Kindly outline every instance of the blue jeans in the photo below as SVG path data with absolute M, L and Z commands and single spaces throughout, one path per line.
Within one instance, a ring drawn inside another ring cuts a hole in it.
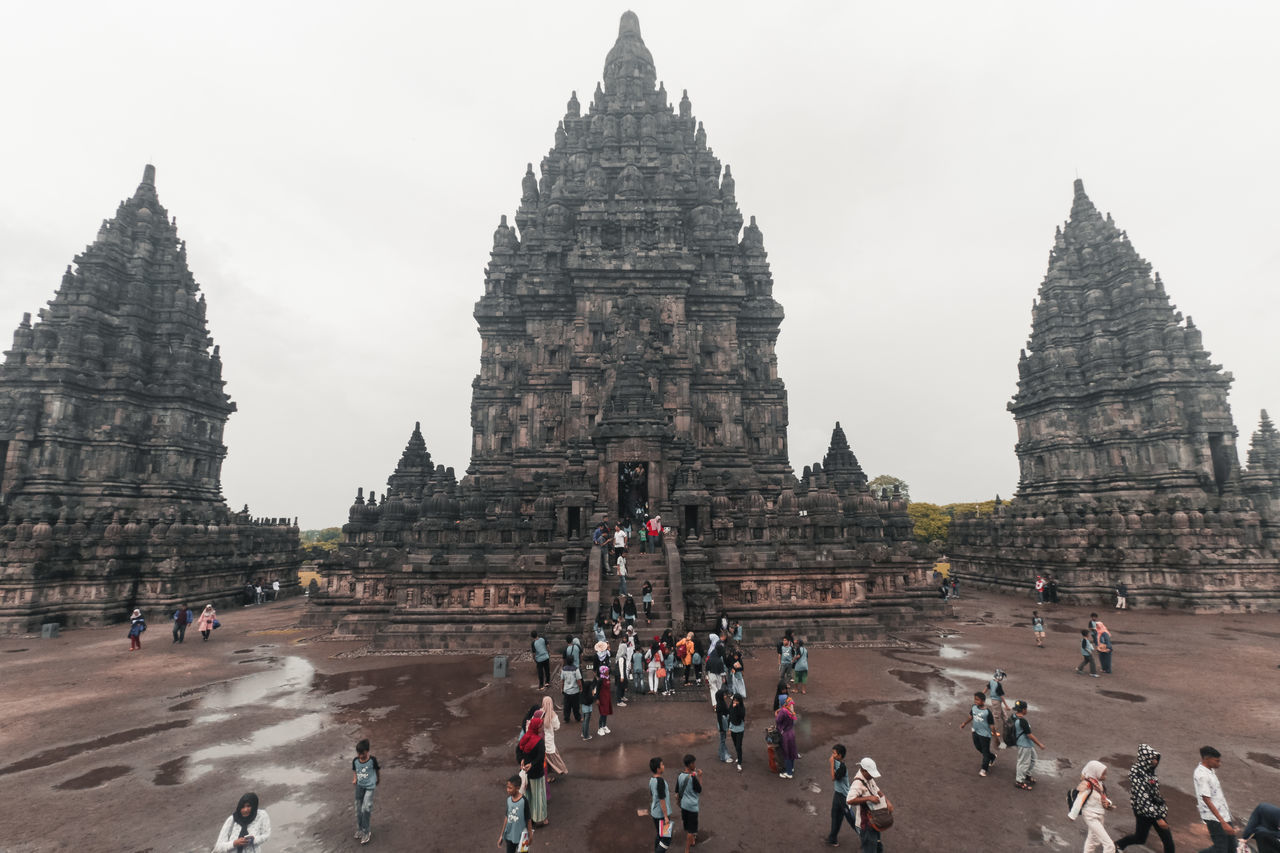
M 370 830 L 372 807 L 376 788 L 363 788 L 356 786 L 355 791 L 355 807 L 358 830 L 367 834 Z
M 627 575 L 620 575 L 619 578 L 620 595 L 625 596 L 627 595 Z
M 719 754 L 718 756 L 721 761 L 727 761 L 730 757 L 726 742 L 728 723 L 728 715 L 719 715 Z
M 588 706 L 582 709 L 582 734 L 583 738 L 589 738 L 590 734 L 589 730 L 592 711 L 591 710 L 592 706 Z
M 879 831 L 867 827 L 858 829 L 858 833 L 861 841 L 860 853 L 877 853 L 878 844 L 881 836 Z

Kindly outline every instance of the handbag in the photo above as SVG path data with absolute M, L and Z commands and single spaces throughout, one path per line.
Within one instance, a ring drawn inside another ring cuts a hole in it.
M 674 823 L 668 818 L 661 818 L 659 821 L 659 835 L 663 838 L 669 839 L 673 836 Z
M 765 743 L 773 745 L 777 745 L 781 744 L 782 739 L 778 730 L 775 726 L 771 726 L 765 729 Z
M 518 853 L 529 853 L 531 846 L 529 834 L 527 830 L 523 830 L 520 841 L 517 848 Z
M 659 667 L 656 672 L 656 677 L 660 679 L 667 677 L 667 670 L 663 667 Z
M 892 812 L 886 807 L 874 809 L 866 809 L 865 816 L 872 829 L 882 832 L 892 827 L 894 821 Z
M 221 624 L 217 619 L 214 619 L 212 623 L 212 628 L 215 629 L 219 628 Z

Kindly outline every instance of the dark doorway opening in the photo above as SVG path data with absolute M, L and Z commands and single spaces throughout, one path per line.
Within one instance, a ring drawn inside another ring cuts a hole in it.
M 1209 440 L 1214 479 L 1219 496 L 1223 493 L 1227 484 L 1231 470 L 1230 449 L 1225 445 L 1224 434 L 1209 434 Z
M 4 495 L 8 492 L 7 461 L 9 445 L 9 440 L 0 441 L 0 502 L 2 502 Z
M 645 522 L 648 503 L 648 462 L 625 462 L 619 464 L 618 475 L 619 517 L 625 523 L 630 523 L 634 531 Z
M 572 539 L 578 538 L 580 534 L 580 517 L 581 511 L 579 507 L 568 507 L 567 529 L 567 538 Z
M 697 536 L 698 508 L 696 505 L 686 505 L 684 508 L 684 516 L 683 533 L 684 537 L 692 536 Z

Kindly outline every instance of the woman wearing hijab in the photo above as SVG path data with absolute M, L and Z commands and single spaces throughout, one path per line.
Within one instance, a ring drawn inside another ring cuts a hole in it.
M 207 641 L 216 621 L 216 612 L 212 604 L 207 604 L 197 620 L 197 626 L 202 636 L 204 641 Z
M 259 809 L 259 799 L 255 793 L 246 793 L 240 799 L 231 815 L 226 819 L 213 848 L 213 853 L 259 853 L 270 836 L 271 827 L 268 813 Z
M 1102 762 L 1095 760 L 1087 762 L 1081 773 L 1081 780 L 1076 789 L 1076 795 L 1068 815 L 1069 819 L 1074 820 L 1082 814 L 1088 831 L 1082 853 L 1092 853 L 1096 850 L 1100 850 L 1104 853 L 1114 853 L 1116 848 L 1104 826 L 1105 810 L 1114 808 L 1112 801 L 1107 797 L 1105 787 L 1106 767 Z
M 1100 668 L 1103 674 L 1112 674 L 1112 646 L 1111 635 L 1106 625 L 1100 620 L 1095 620 L 1095 626 L 1097 638 L 1096 643 Z
M 794 764 L 798 756 L 795 731 L 795 726 L 797 718 L 794 701 L 788 696 L 783 704 L 777 711 L 775 715 L 775 725 L 781 738 L 779 749 L 785 765 L 783 771 L 779 773 L 780 778 L 791 779 L 794 775 Z
M 140 650 L 141 646 L 140 639 L 141 635 L 146 629 L 145 621 L 139 609 L 134 609 L 130 617 L 131 625 L 128 634 L 131 644 L 130 651 L 136 650 Z
M 555 737 L 555 732 L 560 728 L 561 722 L 555 711 L 553 701 L 550 696 L 544 696 L 541 704 L 544 738 L 546 763 L 549 769 L 557 774 L 567 774 L 567 768 L 563 759 L 556 746 Z M 548 775 L 547 783 L 554 782 L 558 776 Z
M 546 746 L 543 733 L 544 724 L 543 713 L 540 709 L 531 720 L 517 747 L 517 759 L 521 767 L 527 773 L 530 816 L 535 826 L 544 826 L 549 822 L 548 817 L 545 770 Z
M 598 667 L 598 679 L 596 687 L 597 699 L 597 706 L 599 717 L 599 728 L 596 734 L 602 736 L 612 733 L 607 724 L 613 709 L 609 666 L 603 666 Z

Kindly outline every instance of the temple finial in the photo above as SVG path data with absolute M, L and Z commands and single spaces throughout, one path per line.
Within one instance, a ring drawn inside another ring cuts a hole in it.
M 141 183 L 145 185 L 150 185 L 154 186 L 155 182 L 155 167 L 151 163 L 144 166 L 144 171 Z

